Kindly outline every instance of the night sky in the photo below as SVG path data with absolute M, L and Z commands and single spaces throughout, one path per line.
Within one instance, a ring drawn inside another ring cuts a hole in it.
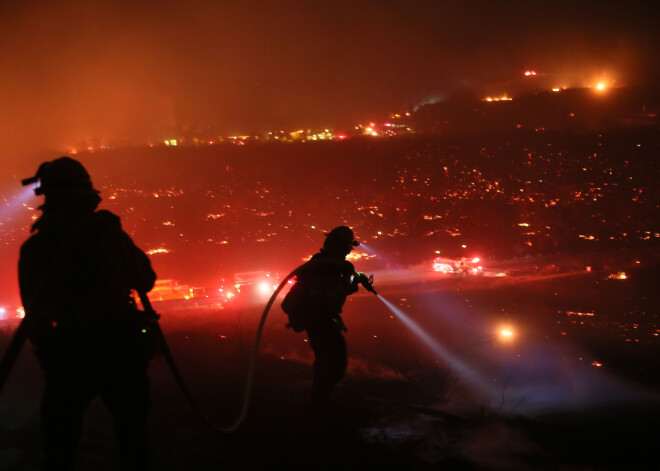
M 209 129 L 225 134 L 261 132 L 279 128 L 347 126 L 411 108 L 426 101 L 442 99 L 457 92 L 489 90 L 513 93 L 523 79 L 524 69 L 536 69 L 542 85 L 583 86 L 602 78 L 618 85 L 653 83 L 657 78 L 658 9 L 656 2 L 562 1 L 306 1 L 283 0 L 268 2 L 177 0 L 126 1 L 96 0 L 31 1 L 3 0 L 0 9 L 0 137 L 7 159 L 46 149 L 63 149 L 78 141 L 143 143 L 168 137 L 168 133 Z

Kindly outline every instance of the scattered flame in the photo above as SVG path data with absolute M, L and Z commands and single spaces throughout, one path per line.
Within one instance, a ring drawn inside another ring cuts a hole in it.
M 512 101 L 512 98 L 509 97 L 505 95 L 506 96 L 498 97 L 487 97 L 481 101 L 491 102 L 508 101 Z

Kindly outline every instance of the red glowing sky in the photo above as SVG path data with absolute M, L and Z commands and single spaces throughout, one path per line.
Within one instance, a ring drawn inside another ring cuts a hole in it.
M 619 83 L 633 83 L 644 77 L 657 77 L 658 8 L 654 2 L 560 1 L 359 1 L 307 2 L 298 0 L 256 1 L 147 0 L 143 1 L 92 0 L 32 1 L 5 0 L 0 8 L 0 141 L 9 156 L 46 149 L 61 149 L 81 140 L 142 142 L 161 139 L 172 131 L 212 129 L 225 134 L 258 132 L 274 128 L 346 125 L 408 108 L 430 97 L 442 97 L 460 90 L 478 90 L 495 83 L 514 87 L 526 68 L 533 68 L 572 86 L 604 74 Z

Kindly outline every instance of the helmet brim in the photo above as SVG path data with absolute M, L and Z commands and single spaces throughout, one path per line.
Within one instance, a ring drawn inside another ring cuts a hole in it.
M 350 241 L 344 240 L 334 234 L 330 233 L 324 233 L 324 234 L 326 237 L 331 236 L 336 239 L 346 243 L 355 247 L 359 246 L 360 244 L 360 242 L 356 240 Z

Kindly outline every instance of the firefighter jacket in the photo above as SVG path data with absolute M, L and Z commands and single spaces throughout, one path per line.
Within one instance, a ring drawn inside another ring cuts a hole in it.
M 21 247 L 19 263 L 19 278 L 20 290 L 27 320 L 31 320 L 30 338 L 38 351 L 65 342 L 101 349 L 112 343 L 122 342 L 122 336 L 135 327 L 137 309 L 130 293 L 131 289 L 149 292 L 157 278 L 146 254 L 136 247 L 129 235 L 123 231 L 118 217 L 108 211 L 101 210 L 67 217 L 58 221 L 57 217 L 42 215 L 43 224 L 36 224 L 38 230 Z
M 298 274 L 298 283 L 304 283 L 310 310 L 320 316 L 333 317 L 338 316 L 342 311 L 347 296 L 354 293 L 359 289 L 352 277 L 355 272 L 353 265 L 347 261 L 327 254 L 322 251 L 314 255 Z

